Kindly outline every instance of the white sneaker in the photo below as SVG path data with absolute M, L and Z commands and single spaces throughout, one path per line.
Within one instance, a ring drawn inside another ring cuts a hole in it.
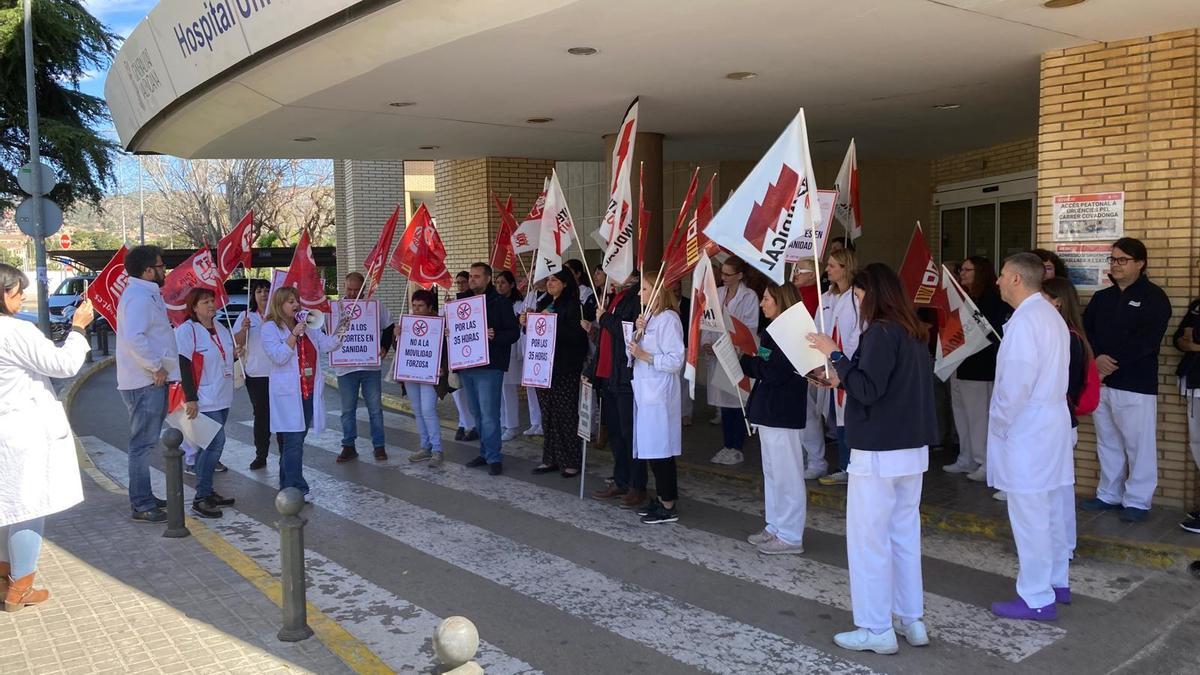
M 861 628 L 857 630 L 836 634 L 833 641 L 840 647 L 855 651 L 872 651 L 879 654 L 891 655 L 898 652 L 898 645 L 895 631 L 890 629 L 883 633 L 878 635 L 867 629 Z
M 820 477 L 817 481 L 822 485 L 831 486 L 848 484 L 848 473 L 845 471 L 839 471 Z
M 970 464 L 962 464 L 956 461 L 955 463 L 943 466 L 942 468 L 945 473 L 956 474 L 969 474 L 977 470 L 978 467 Z
M 765 528 L 762 530 L 749 536 L 747 540 L 751 545 L 759 546 L 775 539 L 775 535 L 771 533 Z
M 819 478 L 824 475 L 825 475 L 827 468 L 810 468 L 805 470 L 804 475 L 804 480 L 814 480 Z
M 709 461 L 716 464 L 731 466 L 739 464 L 745 460 L 742 452 L 731 448 L 723 448 Z
M 522 433 L 526 436 L 540 436 L 544 435 L 543 429 L 541 425 L 533 425 Z
M 719 411 L 714 417 L 709 420 L 710 425 L 721 425 L 721 416 Z
M 1005 502 L 1008 500 L 1007 493 L 1004 491 L 998 491 L 992 494 L 992 498 L 998 501 Z
M 917 620 L 905 626 L 900 619 L 894 617 L 893 622 L 894 632 L 904 637 L 907 643 L 911 646 L 917 647 L 926 646 L 930 643 L 926 627 L 922 620 Z
M 505 442 L 514 440 L 518 434 L 518 428 L 509 428 L 504 430 L 502 434 L 501 440 Z
M 976 482 L 986 482 L 987 478 L 986 466 L 981 466 L 966 476 L 969 480 Z
M 303 493 L 303 502 L 310 504 L 314 503 L 314 499 L 311 491 Z
M 800 544 L 791 544 L 775 536 L 774 538 L 760 545 L 757 549 L 759 553 L 767 555 L 800 554 L 804 553 L 804 547 Z

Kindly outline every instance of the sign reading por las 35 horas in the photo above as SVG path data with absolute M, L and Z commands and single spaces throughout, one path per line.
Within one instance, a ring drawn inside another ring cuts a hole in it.
M 539 388 L 549 388 L 551 384 L 557 329 L 557 315 L 552 313 L 528 313 L 526 320 L 526 339 L 522 378 L 523 386 Z
M 449 327 L 447 338 L 447 349 L 448 363 L 451 370 L 459 370 L 489 364 L 489 345 L 487 337 L 488 329 L 486 315 L 485 295 L 477 295 L 465 299 L 451 301 L 446 304 L 446 317 Z

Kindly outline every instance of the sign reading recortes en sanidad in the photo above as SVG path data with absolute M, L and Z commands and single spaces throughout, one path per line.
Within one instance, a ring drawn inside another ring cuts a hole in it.
M 327 317 L 328 329 L 331 333 L 343 316 L 349 319 L 345 334 L 339 348 L 330 353 L 330 367 L 379 367 L 381 362 L 379 301 L 375 300 L 344 300 L 333 303 L 331 314 Z
M 442 350 L 445 318 L 433 316 L 403 315 L 400 321 L 400 332 L 394 364 L 394 380 L 430 384 L 437 384 Z

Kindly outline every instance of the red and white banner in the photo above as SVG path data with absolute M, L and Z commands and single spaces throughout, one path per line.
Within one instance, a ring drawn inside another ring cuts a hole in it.
M 814 254 L 814 240 L 813 231 L 806 228 L 788 247 L 785 258 L 787 262 L 796 262 L 802 259 L 812 258 L 823 259 L 835 211 L 835 203 L 838 198 L 837 190 L 818 190 L 818 200 L 821 210 L 821 227 L 816 233 L 816 250 Z
M 361 294 L 363 299 L 370 299 L 380 285 L 386 264 L 390 255 L 401 207 L 397 205 L 393 213 L 385 224 L 376 243 L 366 257 L 364 261 L 365 281 Z
M 701 350 L 701 331 L 725 331 L 725 326 L 718 298 L 712 265 L 708 256 L 702 252 L 693 273 L 688 335 L 689 339 L 685 355 L 684 377 L 689 382 L 689 394 L 694 400 L 696 382 Z
M 918 221 L 915 228 L 899 272 L 899 277 L 907 295 L 917 307 L 929 306 L 948 311 L 948 304 L 945 293 L 941 288 L 940 272 L 933 260 L 921 228 Z
M 597 239 L 605 251 L 602 261 L 602 267 L 610 279 L 622 285 L 632 273 L 634 266 L 634 248 L 635 244 L 632 197 L 630 184 L 637 125 L 638 99 L 635 98 L 627 110 L 615 140 L 611 164 L 610 195 L 605 215 L 596 234 Z
M 448 353 L 448 364 L 451 370 L 457 370 L 489 364 L 489 344 L 487 338 L 488 330 L 484 295 L 476 295 L 465 299 L 449 301 L 446 305 L 446 317 L 449 323 L 449 331 L 447 337 Z
M 239 265 L 247 269 L 251 268 L 251 251 L 253 243 L 253 211 L 249 211 L 230 232 L 220 239 L 217 248 L 217 263 L 221 281 L 226 280 Z
M 325 283 L 315 263 L 309 233 L 305 230 L 296 246 L 292 260 L 281 287 L 295 287 L 299 293 L 301 308 L 309 310 L 318 310 L 326 314 L 330 313 L 330 302 L 325 291 Z
M 117 329 L 116 315 L 120 297 L 128 284 L 129 276 L 124 267 L 124 261 L 128 248 L 126 244 L 121 247 L 93 281 L 89 285 L 85 295 L 91 300 L 96 311 L 106 319 L 114 333 Z
M 538 248 L 532 282 L 535 283 L 561 270 L 563 263 L 562 255 L 573 243 L 576 230 L 564 195 L 556 173 L 552 171 L 544 209 L 541 220 Z
M 191 289 L 204 288 L 214 291 L 216 308 L 224 307 L 229 300 L 209 248 L 201 248 L 167 275 L 161 290 L 171 324 L 176 327 L 187 320 L 186 298 Z
M 792 121 L 716 215 L 705 231 L 714 242 L 762 272 L 776 284 L 784 284 L 785 250 L 805 229 L 817 230 L 821 224 L 814 172 L 810 155 L 804 112 L 802 108 Z
M 453 279 L 445 264 L 446 250 L 425 205 L 421 204 L 402 235 L 400 244 L 392 255 L 390 265 L 413 283 L 425 289 L 437 285 L 447 289 L 451 287 Z
M 991 343 L 990 335 L 996 332 L 946 267 L 942 265 L 942 288 L 948 300 L 948 310 L 939 312 L 938 342 L 935 357 L 934 373 L 945 382 L 965 359 L 987 348 Z
M 489 265 L 493 268 L 493 273 L 502 270 L 509 270 L 517 280 L 521 277 L 517 255 L 513 245 L 512 237 L 518 227 L 511 211 L 511 196 L 507 206 L 501 204 L 493 193 L 493 200 L 501 218 L 501 223 L 489 261 Z
M 714 172 L 706 189 L 697 203 L 695 212 L 686 229 L 681 233 L 678 242 L 673 238 L 666 255 L 665 282 L 668 287 L 691 273 L 698 261 L 701 250 L 711 258 L 720 253 L 720 247 L 709 239 L 704 230 L 713 219 L 712 196 L 716 175 Z
M 526 324 L 526 339 L 522 375 L 522 385 L 527 387 L 542 388 L 551 388 L 557 329 L 557 315 L 552 313 L 528 313 Z
M 847 231 L 851 240 L 859 238 L 862 233 L 862 226 L 861 209 L 859 197 L 859 173 L 857 162 L 855 140 L 851 139 L 849 147 L 840 169 L 835 186 L 838 196 L 834 211 L 834 215 Z
M 512 235 L 512 243 L 513 249 L 518 255 L 537 250 L 541 227 L 541 221 L 544 210 L 550 179 L 546 177 L 542 190 L 525 220 L 521 222 Z
M 438 384 L 445 322 L 443 317 L 410 315 L 403 315 L 400 319 L 400 330 L 394 362 L 393 376 L 395 380 L 429 384 Z

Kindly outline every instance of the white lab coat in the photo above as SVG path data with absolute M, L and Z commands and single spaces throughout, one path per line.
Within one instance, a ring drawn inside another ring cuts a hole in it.
M 681 455 L 681 437 L 680 382 L 678 375 L 683 366 L 685 358 L 682 324 L 676 311 L 667 310 L 654 315 L 648 322 L 640 346 L 655 357 L 653 365 L 639 359 L 634 361 L 632 386 L 634 395 L 634 425 L 633 456 L 637 459 L 663 459 Z
M 203 360 L 201 376 L 197 387 L 198 397 L 198 408 L 200 412 L 213 412 L 231 408 L 233 397 L 233 370 L 235 345 L 230 331 L 218 322 L 213 325 L 218 336 L 215 342 L 209 331 L 196 321 L 188 320 L 174 330 L 179 354 L 192 360 L 194 353 L 199 353 Z
M 859 300 L 851 290 L 837 295 L 827 290 L 821 297 L 821 310 L 825 335 L 834 336 L 839 345 L 839 350 L 843 352 L 847 358 L 852 358 L 856 352 L 861 338 L 862 326 Z M 836 419 L 830 422 L 839 427 L 845 426 L 844 418 L 845 408 L 845 391 L 839 389 L 834 392 Z M 828 418 L 828 396 L 822 398 L 822 417 Z
M 73 436 L 62 404 L 58 401 L 49 377 L 63 378 L 75 375 L 82 366 L 90 346 L 84 337 L 75 332 L 69 333 L 63 347 L 57 347 L 40 333 L 35 324 L 4 315 L 0 319 L 0 476 L 0 527 L 63 511 L 84 500 Z
M 235 334 L 240 332 L 245 322 L 249 320 L 250 326 L 247 334 L 243 364 L 246 377 L 268 377 L 273 366 L 262 349 L 261 330 L 265 321 L 262 315 L 257 312 L 244 311 L 234 323 L 233 330 Z
M 1006 324 L 997 359 L 996 378 L 990 405 L 987 462 L 988 484 L 994 488 L 1014 493 L 1033 493 L 1050 491 L 1074 483 L 1070 417 L 1067 400 L 1069 361 L 1069 333 L 1058 311 L 1039 293 L 1023 301 Z
M 732 384 L 714 355 L 706 352 L 705 361 L 708 405 L 721 408 L 740 408 L 744 403 L 736 393 L 736 386 Z M 729 288 L 725 286 L 717 287 L 717 298 L 723 312 L 737 319 L 747 326 L 751 333 L 758 335 L 759 299 L 753 290 L 740 283 L 738 289 L 728 303 L 724 302 Z M 712 331 L 703 331 L 700 344 L 712 345 L 720 335 Z
M 270 401 L 271 433 L 305 431 L 298 356 L 296 348 L 288 345 L 286 341 L 291 332 L 270 320 L 263 324 L 261 335 L 264 350 L 272 365 L 270 376 Z M 317 352 L 314 382 L 312 431 L 318 435 L 325 430 L 325 413 L 323 399 L 324 380 L 320 364 L 321 356 L 337 348 L 338 340 L 325 334 L 321 328 L 307 330 L 308 337 L 312 340 Z
M 119 300 L 117 309 L 116 360 L 117 390 L 131 390 L 153 385 L 154 373 L 162 368 L 168 372 L 167 380 L 179 381 L 179 366 L 176 342 L 172 327 L 168 319 L 166 305 L 158 285 L 142 279 L 130 278 Z

